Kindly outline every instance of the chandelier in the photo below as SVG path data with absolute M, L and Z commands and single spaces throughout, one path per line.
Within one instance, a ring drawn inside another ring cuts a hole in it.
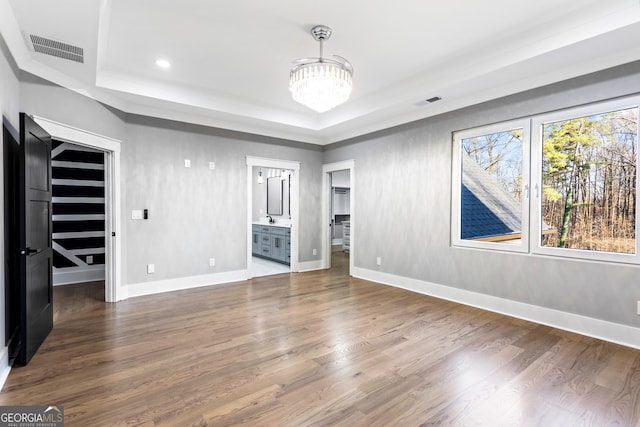
M 327 111 L 347 101 L 352 90 L 353 66 L 344 58 L 334 55 L 334 59 L 323 58 L 323 42 L 330 38 L 332 31 L 329 27 L 322 25 L 317 25 L 310 30 L 314 39 L 320 43 L 320 55 L 316 58 L 304 58 L 294 61 L 294 65 L 290 72 L 289 89 L 294 100 L 320 113 Z

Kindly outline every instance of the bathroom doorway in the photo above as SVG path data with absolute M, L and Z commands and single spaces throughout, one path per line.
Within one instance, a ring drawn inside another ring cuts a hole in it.
M 247 238 L 247 270 L 249 278 L 298 271 L 298 231 L 299 185 L 298 180 L 300 163 L 296 162 L 252 157 L 247 157 L 247 189 L 248 193 Z

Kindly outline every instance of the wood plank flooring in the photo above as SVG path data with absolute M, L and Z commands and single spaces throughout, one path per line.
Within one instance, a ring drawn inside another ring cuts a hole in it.
M 0 395 L 0 405 L 64 404 L 66 426 L 553 426 L 640 426 L 640 351 L 386 286 L 351 278 L 346 274 L 347 254 L 336 252 L 333 270 L 262 277 L 248 281 L 131 299 L 115 304 L 104 304 L 102 284 L 55 288 L 55 328 L 27 367 L 14 367 Z

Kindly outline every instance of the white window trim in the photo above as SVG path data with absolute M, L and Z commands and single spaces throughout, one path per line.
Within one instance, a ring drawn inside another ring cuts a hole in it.
M 532 253 L 560 257 L 636 264 L 640 263 L 640 238 L 638 234 L 640 230 L 640 190 L 636 187 L 636 231 L 635 254 L 628 254 L 541 246 L 541 216 L 542 162 L 543 126 L 548 123 L 567 120 L 581 117 L 626 109 L 640 107 L 640 95 L 611 101 L 600 102 L 588 105 L 536 116 L 532 118 L 531 145 L 531 187 L 532 185 L 530 235 L 535 236 L 530 239 Z M 636 156 L 636 176 L 640 167 L 640 154 L 637 149 Z M 640 137 L 640 129 L 636 130 Z
M 529 182 L 530 171 L 529 167 L 530 153 L 529 145 L 530 137 L 530 119 L 521 119 L 503 122 L 480 127 L 454 132 L 452 146 L 452 171 L 451 236 L 452 246 L 461 247 L 485 249 L 514 252 L 529 252 L 529 195 L 527 183 Z M 521 208 L 522 228 L 521 244 L 501 242 L 490 242 L 464 239 L 460 239 L 461 217 L 462 156 L 461 140 L 501 132 L 509 131 L 515 129 L 522 129 L 522 174 L 523 180 L 522 187 L 523 200 Z

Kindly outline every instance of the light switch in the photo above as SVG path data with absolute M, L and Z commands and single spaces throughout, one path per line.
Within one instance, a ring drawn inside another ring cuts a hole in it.
M 132 210 L 131 219 L 134 220 L 139 220 L 143 219 L 143 211 L 141 210 Z

